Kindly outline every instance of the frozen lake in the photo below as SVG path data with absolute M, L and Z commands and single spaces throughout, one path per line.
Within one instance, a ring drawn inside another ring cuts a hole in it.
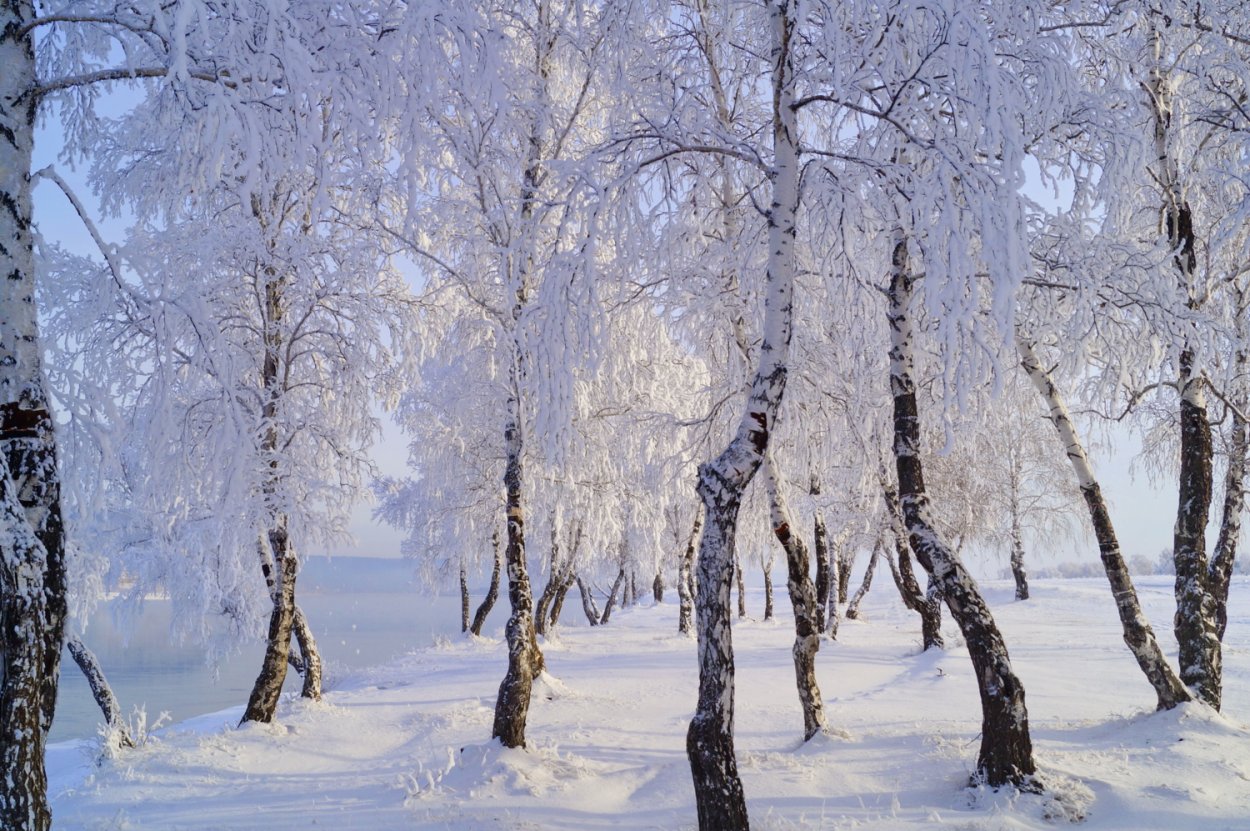
M 429 645 L 436 636 L 459 637 L 459 599 L 455 596 L 429 597 L 412 585 L 412 565 L 402 560 L 340 557 L 332 560 L 311 557 L 299 577 L 298 599 L 314 631 L 325 663 L 326 687 L 353 670 L 382 663 L 411 650 Z M 264 645 L 253 643 L 222 661 L 215 672 L 206 664 L 203 650 L 195 645 L 177 646 L 169 641 L 170 602 L 150 599 L 128 637 L 114 626 L 110 610 L 104 604 L 94 613 L 84 641 L 96 654 L 127 716 L 134 705 L 144 705 L 150 722 L 162 711 L 168 711 L 175 722 L 245 703 L 260 667 Z M 81 673 L 67 652 L 62 659 L 62 672 L 56 716 L 49 739 L 53 742 L 95 736 L 102 716 Z M 506 595 L 493 611 L 485 631 L 501 627 L 506 616 Z M 298 691 L 299 677 L 290 671 L 285 690 Z

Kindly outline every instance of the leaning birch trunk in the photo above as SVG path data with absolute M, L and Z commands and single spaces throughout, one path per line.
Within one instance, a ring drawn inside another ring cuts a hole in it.
M 583 609 L 590 626 L 596 626 L 600 625 L 600 613 L 597 607 L 591 589 L 579 575 L 576 579 L 582 602 Z
M 876 566 L 884 544 L 880 539 L 874 546 L 869 562 L 860 586 L 850 601 L 845 614 L 846 619 L 857 620 L 860 614 L 859 610 L 863 600 L 870 589 L 874 575 Z
M 1246 420 L 1235 412 L 1232 417 L 1228 457 L 1224 486 L 1224 499 L 1220 529 L 1209 568 L 1208 581 L 1215 604 L 1216 633 L 1222 643 L 1227 625 L 1227 601 L 1241 528 L 1241 516 L 1245 503 L 1245 479 L 1247 454 L 1250 437 Z M 1244 398 L 1240 403 L 1244 409 L 1246 402 Z
M 241 723 L 252 722 L 270 723 L 274 718 L 288 666 L 295 605 L 294 599 L 297 561 L 291 548 L 283 517 L 275 528 L 267 534 L 276 565 L 276 583 L 262 668 L 255 682 Z
M 820 630 L 816 624 L 816 592 L 810 577 L 810 564 L 807 548 L 800 535 L 791 533 L 791 518 L 771 454 L 766 454 L 763 467 L 770 503 L 770 518 L 774 533 L 786 553 L 787 571 L 787 586 L 794 613 L 795 627 L 795 639 L 792 648 L 797 688 L 804 719 L 804 741 L 808 740 L 826 727 L 822 698 L 815 675 L 815 658 L 819 648 Z
M 1115 599 L 1125 642 L 1157 694 L 1157 709 L 1169 709 L 1182 702 L 1190 700 L 1190 696 L 1162 652 L 1138 599 L 1128 568 L 1123 558 L 1106 503 L 1066 404 L 1049 373 L 1043 366 L 1031 342 L 1017 334 L 1016 346 L 1021 366 L 1046 403 L 1050 420 L 1056 429 L 1075 473 L 1081 491 L 1085 499 L 1099 548 L 1101 560 Z
M 883 478 L 882 483 L 884 497 L 894 539 L 897 558 L 897 569 L 893 568 L 894 560 L 890 560 L 894 578 L 905 605 L 920 616 L 922 631 L 922 650 L 926 651 L 932 648 L 944 649 L 944 640 L 941 634 L 941 602 L 935 591 L 927 592 L 921 590 L 912 565 L 907 540 L 907 535 L 898 501 L 897 490 Z M 930 580 L 930 588 L 935 586 Z
M 695 591 L 693 564 L 702 524 L 702 514 L 696 514 L 691 533 L 680 563 L 678 582 L 679 606 L 679 633 L 687 635 L 694 634 L 693 616 Z
M 322 699 L 322 679 L 323 675 L 322 662 L 317 644 L 307 620 L 299 605 L 294 604 L 292 627 L 302 658 L 301 666 L 302 676 L 301 697 L 317 701 Z
M 1035 771 L 1023 685 L 1014 673 L 1003 638 L 974 581 L 952 549 L 940 537 L 932 521 L 920 454 L 920 425 L 913 374 L 913 336 L 910 316 L 914 278 L 909 269 L 906 237 L 900 228 L 895 231 L 889 298 L 890 356 L 890 381 L 893 403 L 895 456 L 902 512 L 912 552 L 938 583 L 952 615 L 962 630 L 974 668 L 982 705 L 981 743 L 975 779 L 990 786 L 1025 785 Z
M 699 550 L 696 599 L 699 671 L 699 698 L 687 735 L 687 754 L 690 761 L 701 831 L 736 831 L 749 827 L 748 816 L 734 749 L 734 669 L 730 606 L 738 512 L 744 491 L 763 460 L 784 393 L 792 322 L 792 297 L 795 267 L 794 245 L 799 173 L 797 116 L 794 107 L 794 58 L 790 48 L 796 10 L 788 0 L 771 0 L 767 4 L 772 45 L 773 135 L 772 199 L 768 215 L 768 249 L 763 336 L 747 404 L 734 438 L 718 457 L 700 466 L 697 490 L 704 506 L 705 520 Z
M 614 581 L 604 608 L 602 615 L 599 620 L 600 625 L 605 625 L 609 622 L 611 614 L 616 604 L 618 596 L 621 591 L 626 579 L 624 567 L 621 567 Z
M 496 531 L 492 536 L 492 542 L 494 555 L 492 573 L 487 592 L 475 613 L 469 632 L 474 636 L 480 637 L 486 620 L 489 614 L 497 600 L 500 582 L 500 576 L 502 564 L 502 554 L 499 544 L 498 535 Z
M 572 570 L 572 565 L 570 562 L 570 566 L 551 606 L 550 617 L 548 625 L 548 631 L 554 630 L 557 625 L 561 615 L 564 601 L 574 582 L 575 576 Z
M 36 18 L 36 3 L 21 0 L 0 4 L 0 241 L 0 397 L 0 515 L 0 630 L 0 827 L 14 831 L 43 831 L 51 827 L 44 750 L 55 709 L 67 609 L 65 553 L 54 426 L 43 381 L 36 300 L 30 175 L 38 98 L 32 21 Z
M 100 708 L 105 720 L 105 724 L 110 734 L 123 749 L 135 746 L 123 721 L 121 709 L 111 687 L 95 655 L 82 641 L 78 636 L 69 636 L 66 642 L 68 650 L 87 681 L 97 704 Z
M 508 668 L 498 692 L 491 738 L 498 738 L 506 748 L 525 747 L 525 733 L 533 679 L 541 671 L 533 618 L 533 602 L 526 562 L 524 532 L 522 444 L 520 402 L 520 347 L 517 346 L 512 365 L 505 428 L 505 476 L 507 535 L 505 556 L 511 614 L 505 628 L 505 635 L 508 647 Z

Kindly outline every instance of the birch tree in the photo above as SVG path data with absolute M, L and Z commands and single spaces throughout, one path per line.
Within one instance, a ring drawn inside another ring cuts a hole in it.
M 217 10 L 189 2 L 151 8 L 109 3 L 42 4 L 15 0 L 0 5 L 0 62 L 6 68 L 0 81 L 0 227 L 0 268 L 6 276 L 0 302 L 6 313 L 0 322 L 0 407 L 0 442 L 7 458 L 6 509 L 3 627 L 5 633 L 3 685 L 0 691 L 0 738 L 6 775 L 0 782 L 0 823 L 12 829 L 42 829 L 50 826 L 42 750 L 53 715 L 66 611 L 66 540 L 61 508 L 57 444 L 43 371 L 36 296 L 31 193 L 34 129 L 40 109 L 55 98 L 62 108 L 70 154 L 96 144 L 101 132 L 93 110 L 100 85 L 141 78 L 157 79 L 157 86 L 167 91 L 199 84 L 220 92 L 213 115 L 221 126 L 233 121 L 229 75 L 247 77 L 255 67 L 230 50 L 239 41 L 226 37 L 207 44 L 199 38 L 215 19 Z M 265 54 L 284 50 L 292 68 L 302 65 L 292 40 Z

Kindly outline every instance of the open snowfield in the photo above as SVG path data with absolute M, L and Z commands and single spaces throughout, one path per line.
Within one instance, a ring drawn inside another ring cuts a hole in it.
M 83 743 L 56 744 L 48 753 L 54 818 L 59 829 L 674 829 L 695 827 L 693 794 L 683 739 L 696 696 L 694 642 L 676 634 L 676 598 L 671 603 L 617 611 L 608 627 L 591 629 L 574 620 L 576 605 L 566 606 L 567 625 L 544 647 L 550 673 L 537 683 L 528 726 L 529 751 L 506 751 L 488 741 L 494 697 L 507 660 L 501 639 L 456 640 L 335 681 L 321 705 L 285 699 L 276 725 L 235 728 L 243 707 L 164 728 L 147 746 L 98 765 Z M 1250 579 L 1234 578 L 1225 651 L 1225 709 L 1222 715 L 1194 705 L 1155 715 L 1152 692 L 1122 642 L 1109 589 L 1100 581 L 1035 581 L 1033 600 L 1015 603 L 1005 582 L 984 586 L 1027 692 L 1036 756 L 1049 791 L 1041 796 L 969 791 L 966 786 L 978 746 L 979 708 L 970 662 L 947 615 L 947 651 L 919 655 L 918 619 L 899 602 L 887 575 L 865 599 L 865 620 L 843 622 L 838 642 L 824 642 L 817 662 L 831 732 L 805 745 L 789 650 L 793 631 L 783 594 L 776 622 L 747 619 L 736 624 L 738 755 L 753 826 L 764 829 L 949 829 L 990 831 L 1063 827 L 1079 819 L 1087 829 L 1186 831 L 1250 828 Z M 1171 589 L 1165 578 L 1145 578 L 1138 587 L 1161 642 L 1170 645 Z M 757 593 L 749 609 L 758 615 L 764 605 Z

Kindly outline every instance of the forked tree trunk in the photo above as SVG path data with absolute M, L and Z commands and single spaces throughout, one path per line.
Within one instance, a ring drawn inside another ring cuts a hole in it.
M 786 553 L 787 571 L 787 586 L 794 613 L 795 635 L 792 651 L 798 693 L 804 718 L 804 741 L 808 740 L 826 727 L 822 698 L 815 675 L 815 658 L 820 644 L 820 631 L 816 624 L 816 592 L 810 576 L 810 564 L 807 548 L 800 535 L 791 533 L 791 519 L 775 464 L 767 453 L 763 465 L 770 502 L 770 518 L 774 533 Z
M 494 554 L 492 572 L 487 592 L 475 613 L 470 628 L 470 634 L 480 637 L 486 620 L 497 600 L 498 596 L 502 563 L 502 553 L 500 549 L 497 531 L 492 534 L 492 545 Z
M 1107 506 L 1066 404 L 1048 372 L 1043 366 L 1031 342 L 1017 334 L 1016 345 L 1022 367 L 1046 403 L 1050 420 L 1055 427 L 1072 466 L 1086 503 L 1099 547 L 1100 557 L 1115 600 L 1125 642 L 1157 695 L 1157 709 L 1169 709 L 1191 697 L 1165 657 L 1143 612 L 1127 566 L 1122 555 Z
M 771 572 L 773 567 L 774 561 L 770 555 L 764 565 L 763 570 L 765 593 L 765 605 L 764 620 L 769 621 L 773 619 L 774 615 L 774 605 L 773 584 Z
M 694 576 L 694 560 L 703 518 L 700 512 L 695 518 L 685 551 L 683 553 L 679 569 L 678 585 L 679 603 L 679 633 L 689 635 L 694 635 L 694 624 L 693 620 L 695 591 Z
M 461 605 L 461 630 L 463 634 L 469 630 L 470 622 L 470 597 L 465 564 L 462 557 L 459 568 L 459 582 Z
M 618 572 L 618 574 L 614 581 L 603 611 L 602 615 L 599 620 L 599 624 L 603 625 L 608 623 L 620 592 L 626 580 L 624 567 L 622 566 Z
M 295 637 L 302 657 L 301 666 L 302 681 L 301 690 L 301 697 L 318 701 L 322 698 L 322 681 L 323 675 L 322 662 L 317 644 L 307 620 L 299 605 L 295 603 L 292 624 Z
M 698 490 L 706 515 L 699 550 L 697 592 L 699 698 L 687 735 L 687 754 L 690 761 L 701 831 L 737 831 L 748 828 L 748 817 L 734 750 L 734 666 L 729 602 L 734 565 L 737 519 L 743 493 L 762 462 L 784 393 L 793 314 L 792 297 L 795 270 L 794 245 L 799 173 L 797 115 L 794 106 L 794 57 L 791 48 L 798 13 L 791 0 L 769 0 L 767 6 L 772 47 L 773 133 L 772 198 L 768 214 L 768 253 L 762 342 L 747 404 L 733 439 L 719 456 L 699 468 Z
M 297 560 L 290 548 L 290 543 L 285 526 L 285 518 L 279 518 L 277 526 L 268 533 L 269 546 L 276 564 L 275 590 L 272 597 L 272 607 L 262 668 L 255 682 L 241 723 L 252 722 L 270 723 L 274 718 L 287 672 L 295 607 L 294 601 Z
M 816 562 L 816 579 L 815 583 L 816 599 L 815 620 L 818 632 L 824 632 L 826 628 L 826 613 L 831 584 L 830 579 L 830 558 L 828 533 L 822 512 L 818 508 L 814 511 L 813 526 L 814 554 Z M 819 477 L 812 473 L 810 480 L 809 494 L 814 497 L 821 495 L 821 483 Z
M 874 575 L 876 566 L 884 544 L 882 540 L 878 539 L 874 546 L 866 571 L 860 586 L 849 603 L 845 614 L 846 618 L 852 620 L 859 619 L 859 610 L 863 600 L 870 589 Z
M 113 691 L 95 655 L 82 641 L 77 635 L 67 638 L 66 645 L 74 660 L 88 682 L 94 698 L 102 713 L 107 727 L 116 738 L 120 747 L 126 748 L 135 746 L 124 724 L 121 710 Z
M 1208 587 L 1209 569 L 1205 532 L 1209 517 L 1213 480 L 1213 447 L 1205 397 L 1205 379 L 1195 371 L 1196 356 L 1193 344 L 1186 335 L 1179 357 L 1177 384 L 1180 394 L 1180 462 L 1177 511 L 1173 542 L 1176 608 L 1173 625 L 1179 648 L 1180 679 L 1196 697 L 1218 710 L 1221 705 L 1222 657 L 1216 622 L 1216 602 Z M 1150 172 L 1160 189 L 1162 214 L 1168 245 L 1174 253 L 1176 284 L 1189 312 L 1197 310 L 1203 303 L 1194 279 L 1198 263 L 1194 219 L 1169 141 L 1175 89 L 1166 64 L 1161 33 L 1152 31 L 1156 53 L 1147 97 L 1154 114 L 1155 161 Z
M 45 747 L 54 712 L 66 621 L 66 570 L 54 425 L 44 387 L 37 320 L 30 175 L 38 97 L 32 93 L 37 84 L 32 21 L 36 18 L 36 4 L 27 0 L 0 2 L 0 458 L 0 609 L 0 827 L 14 831 L 44 831 L 51 826 L 45 767 Z
M 550 611 L 550 619 L 548 623 L 548 631 L 553 630 L 557 626 L 562 610 L 565 599 L 575 580 L 575 576 L 571 567 L 557 592 Z
M 824 631 L 830 639 L 836 640 L 841 619 L 838 603 L 838 589 L 841 579 L 841 548 L 844 543 L 844 535 L 840 534 L 835 540 L 829 559 L 829 588 L 824 615 Z
M 575 580 L 579 588 L 583 609 L 590 626 L 596 626 L 600 625 L 600 613 L 595 602 L 592 591 L 579 575 Z
M 920 425 L 913 373 L 913 335 L 910 314 L 914 279 L 909 270 L 906 236 L 898 229 L 892 254 L 892 270 L 889 293 L 890 359 L 890 383 L 893 400 L 894 443 L 901 507 L 912 550 L 925 569 L 939 582 L 944 597 L 965 638 L 981 695 L 982 727 L 976 779 L 992 787 L 1025 785 L 1035 771 L 1023 686 L 1013 672 L 1006 646 L 990 611 L 958 556 L 942 541 L 931 518 L 920 455 Z
M 1224 498 L 1220 528 L 1215 549 L 1210 563 L 1208 581 L 1215 606 L 1216 634 L 1222 643 L 1227 625 L 1227 602 L 1241 528 L 1241 516 L 1245 503 L 1245 478 L 1247 453 L 1250 437 L 1246 422 L 1239 414 L 1233 413 L 1229 441 L 1228 459 L 1224 484 Z M 1244 409 L 1246 403 L 1243 399 L 1240 403 Z
M 905 606 L 920 615 L 922 630 L 922 649 L 926 651 L 932 648 L 944 649 L 944 640 L 941 634 L 941 602 L 935 591 L 926 592 L 921 590 L 912 565 L 907 539 L 907 534 L 898 501 L 897 491 L 885 478 L 882 472 L 883 495 L 895 543 L 897 567 L 894 560 L 889 560 L 893 577 Z M 936 584 L 930 579 L 929 588 L 935 588 Z

